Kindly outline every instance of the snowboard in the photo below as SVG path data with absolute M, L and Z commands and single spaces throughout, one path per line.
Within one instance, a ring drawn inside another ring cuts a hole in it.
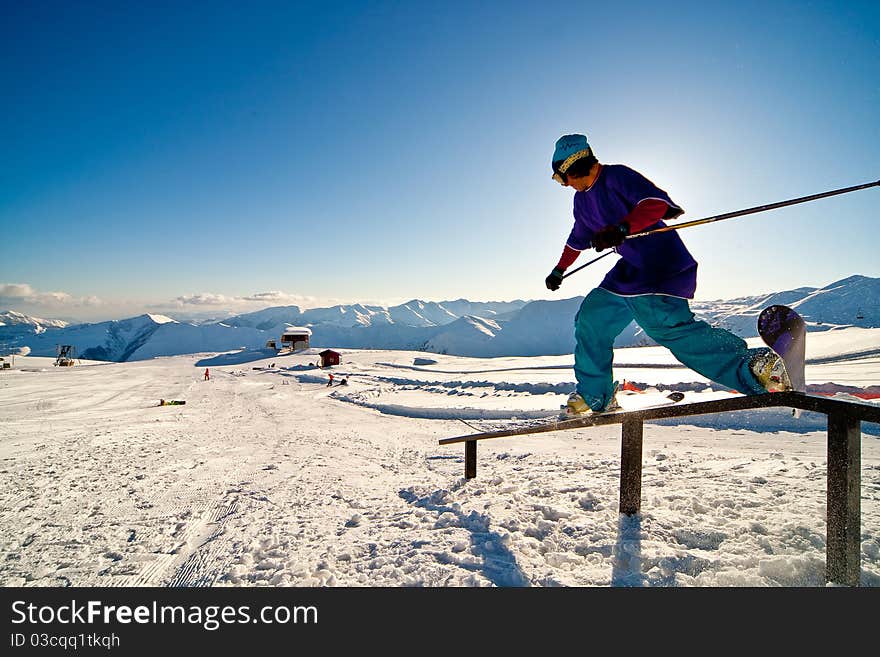
M 531 434 L 608 424 L 608 418 L 617 415 L 636 415 L 640 412 L 648 412 L 667 407 L 674 406 L 685 398 L 683 393 L 675 392 L 665 397 L 668 401 L 638 408 L 625 409 L 621 408 L 600 413 L 585 414 L 578 416 L 556 415 L 537 419 L 530 423 L 492 431 L 484 431 L 459 417 L 460 421 L 478 432 L 469 436 L 460 436 L 441 440 L 439 444 L 446 444 L 454 442 L 462 442 L 468 439 L 478 439 Z
M 686 397 L 682 392 L 672 392 L 664 397 L 669 403 L 661 401 L 647 406 L 631 408 L 628 409 L 620 407 L 613 410 L 595 413 L 591 414 L 595 417 L 641 411 L 650 410 L 675 404 L 681 401 Z M 570 419 L 580 417 L 578 416 L 565 416 Z
M 763 310 L 758 319 L 758 332 L 765 344 L 778 354 L 783 360 L 793 388 L 797 392 L 806 392 L 805 377 L 805 348 L 806 326 L 804 320 L 795 310 L 783 305 L 773 305 Z
M 185 405 L 187 401 L 179 400 L 170 400 L 160 399 L 159 406 L 178 405 Z

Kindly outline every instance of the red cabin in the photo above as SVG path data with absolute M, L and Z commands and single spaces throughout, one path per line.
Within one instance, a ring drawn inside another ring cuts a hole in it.
M 340 361 L 340 354 L 337 352 L 329 349 L 321 352 L 319 354 L 321 361 L 321 367 L 326 367 L 335 365 L 339 365 Z

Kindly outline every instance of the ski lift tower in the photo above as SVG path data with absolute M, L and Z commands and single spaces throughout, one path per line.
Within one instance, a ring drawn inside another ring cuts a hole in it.
M 75 352 L 75 347 L 71 345 L 56 345 L 56 351 L 57 355 L 56 360 L 54 363 L 55 366 L 72 366 L 76 363 L 74 362 Z

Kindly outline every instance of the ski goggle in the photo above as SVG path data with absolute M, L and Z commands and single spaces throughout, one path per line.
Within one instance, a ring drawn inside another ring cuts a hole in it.
M 566 172 L 576 161 L 591 154 L 591 151 L 589 148 L 581 150 L 571 155 L 567 158 L 555 169 L 552 175 L 552 179 L 563 185 L 567 185 L 567 177 Z

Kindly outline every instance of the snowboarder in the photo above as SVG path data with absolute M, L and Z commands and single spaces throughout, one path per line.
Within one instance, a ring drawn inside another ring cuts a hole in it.
M 204 373 L 204 380 L 206 381 L 210 380 L 209 368 L 206 368 L 205 372 Z
M 664 224 L 663 219 L 675 219 L 685 211 L 647 178 L 625 165 L 599 164 L 584 134 L 570 134 L 558 138 L 552 159 L 553 179 L 574 191 L 574 224 L 559 261 L 544 282 L 551 291 L 559 289 L 565 271 L 583 251 L 593 246 L 597 251 L 614 248 L 621 257 L 602 282 L 585 297 L 575 317 L 575 374 L 578 385 L 568 398 L 566 412 L 572 416 L 618 409 L 612 378 L 613 342 L 619 333 L 634 319 L 653 340 L 669 349 L 680 362 L 713 381 L 749 395 L 791 389 L 782 360 L 770 349 L 749 349 L 743 340 L 730 332 L 696 320 L 687 303 L 695 293 L 697 264 L 675 230 L 624 242 L 627 235 Z
M 327 386 L 327 387 L 331 387 L 333 384 L 333 378 L 334 378 L 332 373 L 329 373 L 329 380 Z

